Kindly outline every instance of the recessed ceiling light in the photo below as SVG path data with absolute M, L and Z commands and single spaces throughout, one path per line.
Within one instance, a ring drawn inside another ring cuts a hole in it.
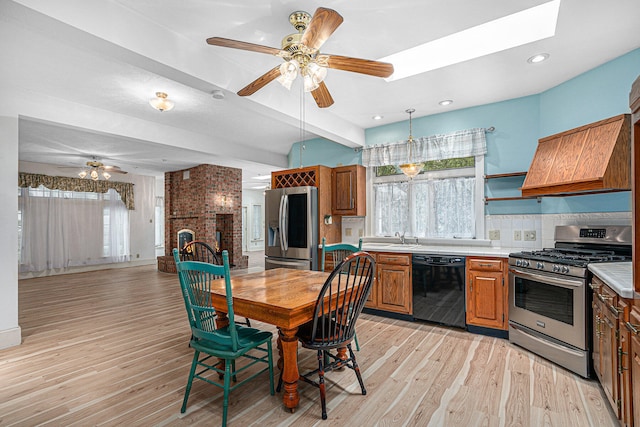
M 467 29 L 391 55 L 378 60 L 393 63 L 395 72 L 385 81 L 393 81 L 419 74 L 501 51 L 554 36 L 560 4 L 560 0 L 552 0 L 537 6 L 482 24 Z
M 220 100 L 225 98 L 224 92 L 221 90 L 215 90 L 212 92 L 212 96 L 215 100 L 216 99 Z
M 444 100 L 439 102 L 439 105 L 444 106 L 445 106 L 449 105 L 453 103 L 453 100 Z
M 375 115 L 371 118 L 374 120 L 380 120 L 384 117 L 381 115 Z
M 542 62 L 549 58 L 550 55 L 547 53 L 541 53 L 528 58 L 527 62 L 530 63 L 534 64 L 537 63 Z

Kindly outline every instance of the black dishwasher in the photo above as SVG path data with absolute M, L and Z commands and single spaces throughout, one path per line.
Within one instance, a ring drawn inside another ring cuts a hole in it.
M 413 291 L 413 316 L 415 320 L 424 320 L 454 327 L 465 328 L 465 258 L 460 256 L 444 255 L 414 254 L 412 259 Z

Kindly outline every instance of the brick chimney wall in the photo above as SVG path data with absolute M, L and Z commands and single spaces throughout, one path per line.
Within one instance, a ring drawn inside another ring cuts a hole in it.
M 196 240 L 204 241 L 213 247 L 216 240 L 216 230 L 220 233 L 221 241 L 217 242 L 221 250 L 228 250 L 230 263 L 237 268 L 246 268 L 248 264 L 248 257 L 242 255 L 242 169 L 204 164 L 190 169 L 165 173 L 165 256 L 158 257 L 158 267 L 159 271 L 175 272 L 175 266 L 172 255 L 172 250 L 177 247 L 177 232 L 185 228 L 194 231 Z

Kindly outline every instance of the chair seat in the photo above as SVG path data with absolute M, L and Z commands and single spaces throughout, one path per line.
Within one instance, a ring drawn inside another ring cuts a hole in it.
M 244 354 L 257 346 L 272 340 L 273 336 L 272 332 L 253 330 L 257 331 L 249 336 L 239 337 L 238 342 L 239 346 L 235 352 L 231 344 L 232 343 L 224 343 L 203 339 L 199 339 L 195 338 L 191 340 L 191 347 L 196 350 L 207 353 L 220 358 L 236 358 Z M 253 328 L 245 328 L 249 330 Z
M 345 341 L 333 344 L 328 344 L 327 341 L 334 341 L 338 339 L 344 332 L 341 327 L 338 327 L 336 333 L 339 335 L 331 334 L 325 334 L 325 341 L 318 337 L 312 341 L 313 321 L 312 321 L 300 326 L 296 335 L 302 346 L 311 349 L 316 349 L 320 348 L 325 349 L 331 349 L 345 346 Z M 324 319 L 324 326 L 325 330 L 333 330 L 336 321 Z M 317 325 L 318 330 L 322 328 L 322 325 Z M 347 339 L 346 341 L 351 341 Z

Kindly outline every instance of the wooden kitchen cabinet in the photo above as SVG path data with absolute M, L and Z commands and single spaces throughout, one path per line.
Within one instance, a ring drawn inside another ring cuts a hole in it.
M 631 409 L 633 414 L 632 418 L 635 426 L 640 426 L 640 340 L 640 308 L 636 305 L 631 309 L 629 322 L 625 323 L 625 327 L 630 331 L 631 338 L 630 343 L 630 352 L 629 356 L 631 375 L 631 383 L 633 392 L 632 397 Z M 637 304 L 637 299 L 635 303 Z
M 399 253 L 376 253 L 376 280 L 366 307 L 381 310 L 410 315 L 412 310 L 411 254 Z
M 366 175 L 366 169 L 361 165 L 352 165 L 346 166 L 336 167 L 332 169 L 332 215 L 366 216 L 366 189 L 365 185 Z
M 620 419 L 618 367 L 618 332 L 619 325 L 618 312 L 618 295 L 596 276 L 594 276 L 590 285 L 593 291 L 593 309 L 594 345 L 593 360 L 594 370 L 611 405 L 616 416 Z
M 466 321 L 468 325 L 504 330 L 508 330 L 507 288 L 506 282 L 508 264 L 507 259 L 483 257 L 466 257 L 467 294 L 466 299 L 467 303 L 466 316 Z
M 619 327 L 618 369 L 620 398 L 620 419 L 623 426 L 629 427 L 633 426 L 632 386 L 631 369 L 631 331 L 626 325 L 630 320 L 631 305 L 629 301 L 621 297 L 618 304 L 621 313 Z

